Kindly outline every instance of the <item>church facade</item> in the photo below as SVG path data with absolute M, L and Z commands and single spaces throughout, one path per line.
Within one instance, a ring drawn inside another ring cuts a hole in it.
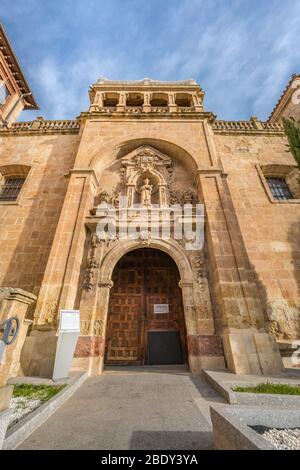
M 73 363 L 73 368 L 100 374 L 106 364 L 164 364 L 187 363 L 191 371 L 197 373 L 203 368 L 227 368 L 236 373 L 276 373 L 283 367 L 279 347 L 281 342 L 291 342 L 300 338 L 300 197 L 299 170 L 288 148 L 281 121 L 282 116 L 300 117 L 300 105 L 294 97 L 300 86 L 299 77 L 294 76 L 267 122 L 263 122 L 254 116 L 248 121 L 222 121 L 204 108 L 204 92 L 194 80 L 163 82 L 148 79 L 137 81 L 114 81 L 99 79 L 89 90 L 90 108 L 74 120 L 48 121 L 41 117 L 29 122 L 13 122 L 2 119 L 0 131 L 0 285 L 5 289 L 18 290 L 18 297 L 31 298 L 22 322 L 26 327 L 16 373 L 33 376 L 48 376 L 52 374 L 60 309 L 80 309 L 81 328 Z M 194 231 L 201 233 L 203 243 L 192 247 L 184 229 L 181 237 L 174 231 L 185 207 L 190 210 L 188 220 Z M 113 236 L 101 236 L 99 227 L 108 227 L 111 222 Z M 162 230 L 164 216 L 171 230 L 164 236 Z M 155 215 L 147 225 L 140 213 Z M 196 219 L 197 206 L 202 208 L 199 226 Z M 128 236 L 128 226 L 134 227 L 135 236 Z M 31 94 L 31 107 L 37 106 Z

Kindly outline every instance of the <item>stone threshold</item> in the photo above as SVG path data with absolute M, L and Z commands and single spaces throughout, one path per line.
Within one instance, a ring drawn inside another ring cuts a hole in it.
M 145 366 L 140 365 L 134 366 L 136 365 L 105 365 L 103 373 L 104 375 L 133 374 L 139 373 L 142 374 L 146 374 L 153 373 L 157 374 L 161 373 L 166 374 L 181 374 L 190 375 L 191 373 L 186 363 L 181 365 L 143 365 Z

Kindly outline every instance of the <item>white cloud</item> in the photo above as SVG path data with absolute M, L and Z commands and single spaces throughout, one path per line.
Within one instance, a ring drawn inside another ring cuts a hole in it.
M 174 80 L 195 77 L 206 92 L 206 108 L 218 114 L 220 118 L 233 119 L 248 118 L 252 113 L 265 119 L 280 95 L 291 73 L 299 72 L 300 52 L 300 2 L 296 0 L 271 0 L 267 2 L 244 0 L 170 0 L 145 2 L 138 0 L 87 1 L 61 0 L 61 8 L 56 12 L 55 6 L 59 0 L 53 0 L 53 18 L 48 19 L 39 1 L 28 0 L 33 24 L 38 30 L 29 35 L 30 54 L 22 46 L 29 64 L 27 68 L 31 84 L 42 106 L 42 113 L 49 118 L 73 117 L 88 106 L 88 87 L 101 75 L 118 79 L 137 79 L 149 76 L 154 78 Z M 19 10 L 15 5 L 12 12 L 16 14 Z M 24 3 L 14 0 L 20 7 Z M 26 16 L 23 6 L 20 11 Z

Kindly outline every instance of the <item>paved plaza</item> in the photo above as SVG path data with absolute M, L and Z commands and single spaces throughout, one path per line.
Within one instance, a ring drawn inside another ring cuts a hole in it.
M 192 375 L 182 367 L 172 368 L 146 367 L 148 368 L 115 368 L 107 370 L 103 375 L 89 378 L 77 392 L 45 423 L 20 445 L 18 449 L 79 449 L 112 450 L 117 449 L 126 450 L 149 449 L 187 449 L 191 450 L 204 449 L 211 449 L 213 445 L 212 432 L 209 413 L 209 404 L 224 402 L 201 376 Z

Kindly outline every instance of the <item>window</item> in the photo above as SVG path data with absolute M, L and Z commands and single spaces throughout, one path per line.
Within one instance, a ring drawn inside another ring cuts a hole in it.
M 5 104 L 6 101 L 9 95 L 9 92 L 3 80 L 2 81 L 0 77 L 0 107 Z
M 274 199 L 280 200 L 284 200 L 293 199 L 293 196 L 284 178 L 282 177 L 267 177 L 266 179 L 270 190 Z
M 25 181 L 25 178 L 19 177 L 8 177 L 10 178 L 5 178 L 4 184 L 0 189 L 0 201 L 16 201 L 23 185 Z

